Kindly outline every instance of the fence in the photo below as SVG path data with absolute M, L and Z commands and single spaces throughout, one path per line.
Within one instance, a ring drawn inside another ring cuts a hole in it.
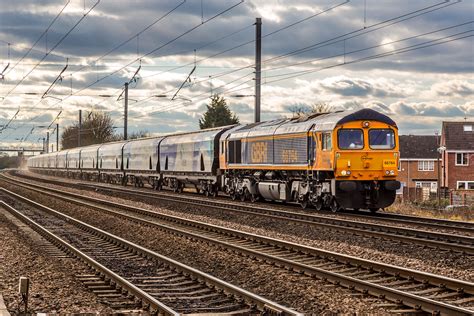
M 417 204 L 422 203 L 428 203 L 436 204 L 438 199 L 437 192 L 430 191 L 430 188 L 410 187 L 403 187 L 403 192 L 398 198 L 400 202 L 407 203 L 413 203 Z M 449 190 L 445 188 L 440 190 L 440 198 L 445 205 L 447 204 L 457 206 L 466 206 L 470 208 L 474 208 L 474 190 Z

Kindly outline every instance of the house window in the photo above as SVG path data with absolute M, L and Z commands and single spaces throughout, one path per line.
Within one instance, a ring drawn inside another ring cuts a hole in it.
M 471 125 L 464 125 L 463 128 L 464 132 L 472 132 L 473 130 L 473 126 Z
M 466 153 L 456 153 L 456 161 L 455 165 L 460 166 L 468 166 L 469 162 L 468 161 L 468 154 Z
M 419 182 L 415 182 L 415 187 L 420 188 L 424 188 L 429 189 L 430 192 L 436 192 L 437 190 L 437 182 L 425 181 L 417 181 Z
M 418 162 L 418 171 L 434 171 L 434 161 L 421 160 L 419 161 Z
M 474 181 L 457 181 L 457 185 L 456 188 L 462 190 L 474 190 Z

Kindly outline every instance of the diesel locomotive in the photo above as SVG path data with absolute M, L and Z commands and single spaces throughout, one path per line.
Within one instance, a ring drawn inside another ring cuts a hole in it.
M 335 212 L 341 209 L 368 209 L 373 212 L 392 204 L 400 184 L 396 179 L 398 171 L 399 150 L 397 125 L 390 117 L 371 109 L 315 114 L 303 117 L 221 127 L 193 132 L 81 147 L 28 158 L 28 168 L 36 172 L 112 183 L 131 184 L 140 187 L 147 183 L 157 190 L 168 188 L 181 193 L 185 187 L 195 188 L 197 192 L 210 196 L 217 196 L 219 191 L 227 193 L 231 198 L 250 201 L 267 200 L 298 203 L 304 208 L 311 206 L 317 209 L 328 208 Z

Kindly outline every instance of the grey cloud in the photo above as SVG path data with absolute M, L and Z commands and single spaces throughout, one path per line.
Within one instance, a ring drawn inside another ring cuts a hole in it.
M 459 80 L 450 80 L 452 81 L 438 83 L 433 86 L 433 89 L 436 94 L 440 96 L 449 96 L 462 97 L 466 97 L 474 95 L 474 82 L 463 81 Z

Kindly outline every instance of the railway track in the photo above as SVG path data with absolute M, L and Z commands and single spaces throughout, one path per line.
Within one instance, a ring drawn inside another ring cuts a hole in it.
M 458 232 L 462 232 L 474 235 L 474 222 L 469 222 L 441 219 L 382 212 L 373 213 L 361 211 L 356 211 L 348 210 L 335 213 L 327 211 L 321 211 L 309 210 L 303 211 L 299 205 L 290 204 L 284 204 L 284 207 L 294 213 L 316 215 L 320 214 L 325 215 L 335 216 L 339 215 L 359 219 L 381 220 L 387 223 L 404 224 L 422 226 L 427 228 L 452 230 L 454 229 Z M 15 171 L 7 173 L 23 178 L 65 186 L 87 188 L 97 190 L 106 190 L 112 192 L 122 192 L 125 190 L 126 193 L 144 193 L 153 197 L 170 196 L 175 196 L 179 197 L 183 195 L 190 198 L 196 198 L 196 194 L 186 192 L 179 194 L 169 191 L 165 193 L 155 191 L 150 188 L 140 188 L 128 189 L 120 187 L 112 187 L 107 184 L 103 184 L 87 182 L 80 182 L 74 183 L 48 178 L 39 178 L 19 173 Z M 249 204 L 236 201 L 216 199 L 205 198 L 214 202 L 218 201 L 233 205 Z M 275 203 L 270 202 L 265 205 L 271 208 L 275 208 Z M 201 199 L 204 197 L 200 196 L 196 199 Z M 261 202 L 256 205 L 262 205 Z M 281 206 L 277 209 L 281 210 Z
M 315 215 L 320 214 L 338 215 L 350 217 L 358 219 L 363 219 L 380 220 L 389 223 L 423 226 L 427 228 L 454 230 L 474 235 L 474 222 L 469 222 L 441 219 L 382 212 L 373 213 L 361 211 L 356 211 L 348 210 L 335 213 L 327 211 L 321 211 L 317 212 L 314 210 L 302 211 L 300 205 L 286 204 L 285 207 L 295 213 Z M 35 177 L 19 173 L 16 171 L 7 173 L 23 178 L 65 186 L 89 188 L 96 190 L 106 190 L 112 192 L 119 192 L 134 193 L 144 193 L 153 197 L 170 196 L 175 196 L 179 197 L 183 195 L 190 198 L 196 198 L 196 194 L 186 193 L 177 194 L 171 191 L 163 192 L 158 192 L 154 191 L 150 188 L 139 188 L 129 189 L 118 187 L 114 188 L 106 184 L 102 184 L 86 182 L 82 182 L 72 183 L 59 180 Z M 229 204 L 241 205 L 244 203 L 229 200 L 223 202 Z M 265 205 L 274 208 L 275 204 L 270 202 Z M 214 202 L 217 201 L 222 202 L 222 199 L 208 199 Z M 198 199 L 202 199 L 201 195 Z
M 393 312 L 424 311 L 435 314 L 450 315 L 469 315 L 474 313 L 474 284 L 472 283 L 436 275 L 339 254 L 311 247 L 304 246 L 271 238 L 250 234 L 200 222 L 163 214 L 144 209 L 112 202 L 54 189 L 45 190 L 37 188 L 30 188 L 35 191 L 61 200 L 90 208 L 112 215 L 175 234 L 217 246 L 221 249 L 242 255 L 303 274 L 322 279 L 358 292 L 384 298 L 392 302 Z
M 164 315 L 179 315 L 183 313 L 203 314 L 216 313 L 258 314 L 265 313 L 279 315 L 301 315 L 295 311 L 237 287 L 185 265 L 82 222 L 1 187 L 2 199 L 0 205 L 6 210 L 29 225 L 44 237 L 66 252 L 80 259 L 98 272 L 101 278 L 98 285 L 113 286 L 113 289 L 104 290 L 102 294 L 108 297 L 120 297 L 124 295 L 134 298 L 131 303 L 138 301 L 153 313 Z M 19 205 L 18 209 L 11 205 Z M 96 276 L 89 276 L 95 280 Z
M 421 246 L 444 250 L 464 253 L 470 255 L 474 255 L 474 237 L 450 233 L 443 233 L 432 231 L 415 229 L 383 224 L 363 222 L 356 220 L 350 220 L 314 214 L 260 207 L 252 204 L 238 203 L 239 204 L 200 198 L 187 195 L 172 195 L 161 193 L 139 191 L 123 188 L 113 188 L 101 185 L 81 184 L 81 187 L 85 186 L 92 188 L 97 191 L 111 192 L 123 194 L 128 194 L 135 197 L 175 203 L 180 203 L 200 207 L 205 206 L 220 210 L 236 212 L 244 214 L 264 216 L 277 219 L 299 223 L 313 225 L 324 228 L 362 236 L 366 236 L 399 241 L 409 244 L 417 244 Z M 40 189 L 40 186 L 16 179 L 14 179 L 2 173 L 3 179 L 13 181 L 18 185 L 22 185 L 28 188 L 36 187 Z

